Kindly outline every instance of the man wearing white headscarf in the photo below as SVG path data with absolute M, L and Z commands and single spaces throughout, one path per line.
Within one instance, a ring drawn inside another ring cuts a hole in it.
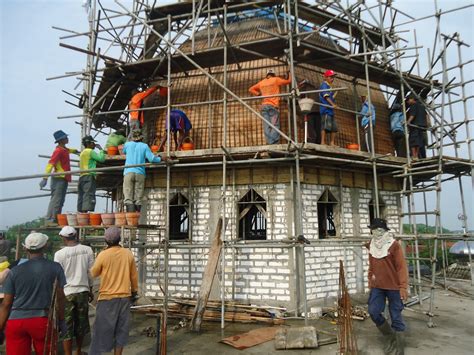
M 404 307 L 403 301 L 406 301 L 408 297 L 407 289 L 408 275 L 408 270 L 401 245 L 394 239 L 394 235 L 387 226 L 385 219 L 375 218 L 369 227 L 372 235 L 372 239 L 368 245 L 369 253 L 369 269 L 368 273 L 370 293 L 368 303 L 368 311 L 373 321 L 379 330 L 384 336 L 385 345 L 384 350 L 384 354 L 395 354 L 400 355 L 404 354 L 404 335 L 405 325 L 401 314 Z M 390 326 L 383 315 L 386 299 L 388 299 L 391 324 Z

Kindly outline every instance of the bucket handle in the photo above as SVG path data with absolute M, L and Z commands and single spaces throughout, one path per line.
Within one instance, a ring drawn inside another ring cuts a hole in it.
M 184 138 L 182 142 L 183 143 L 193 143 L 193 139 L 189 136 L 188 136 Z

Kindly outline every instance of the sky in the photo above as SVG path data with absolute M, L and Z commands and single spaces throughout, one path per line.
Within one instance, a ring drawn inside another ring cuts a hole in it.
M 43 173 L 47 161 L 37 155 L 50 155 L 54 149 L 53 131 L 61 129 L 70 134 L 70 147 L 80 147 L 80 126 L 74 123 L 79 119 L 69 119 L 57 120 L 58 116 L 78 114 L 79 110 L 64 102 L 70 98 L 60 90 L 79 93 L 82 87 L 75 90 L 77 78 L 46 81 L 46 78 L 61 75 L 67 72 L 80 70 L 85 67 L 86 55 L 59 47 L 60 37 L 66 33 L 52 29 L 52 25 L 81 32 L 88 30 L 87 15 L 80 0 L 29 0 L 1 0 L 0 5 L 0 93 L 0 176 L 3 177 Z M 45 215 L 49 198 L 37 198 L 12 202 L 0 203 L 0 229 Z M 455 12 L 442 17 L 442 31 L 450 35 L 458 31 L 467 43 L 474 45 L 474 13 L 472 7 L 460 12 Z M 461 211 L 458 181 L 443 185 L 442 201 L 443 225 L 451 229 L 460 229 L 460 224 L 457 217 Z M 0 183 L 0 198 L 35 195 L 43 193 L 39 189 L 39 178 L 12 182 Z M 434 0 L 399 0 L 394 2 L 396 7 L 416 17 L 434 14 Z M 417 29 L 418 45 L 432 46 L 436 23 L 431 19 L 403 26 L 407 30 Z M 472 182 L 466 178 L 463 183 L 471 230 L 474 222 L 473 203 L 474 196 Z M 473 0 L 438 0 L 438 8 L 445 10 L 472 4 Z M 63 211 L 75 211 L 76 195 L 68 195 Z M 87 47 L 84 39 L 62 41 L 83 48 Z M 474 49 L 463 49 L 464 60 L 474 59 Z M 422 73 L 427 64 L 425 49 L 421 49 Z M 465 70 L 466 80 L 473 77 L 471 63 Z M 113 1 L 103 0 L 103 4 L 109 8 L 117 8 Z M 469 101 L 469 117 L 473 117 L 473 104 Z M 97 210 L 104 210 L 104 200 L 98 203 Z M 473 83 L 467 86 L 468 93 L 473 94 Z M 449 60 L 455 60 L 454 53 L 449 52 Z M 428 205 L 434 204 L 434 200 L 429 198 Z M 367 1 L 369 6 L 375 2 Z M 471 131 L 474 137 L 474 126 Z M 129 5 L 130 1 L 123 1 Z

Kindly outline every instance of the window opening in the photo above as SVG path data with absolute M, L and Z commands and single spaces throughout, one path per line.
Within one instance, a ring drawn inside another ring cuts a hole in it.
M 318 215 L 318 231 L 319 239 L 325 239 L 329 237 L 334 237 L 337 233 L 335 219 L 336 209 L 338 202 L 334 196 L 329 190 L 325 190 L 321 196 L 318 201 L 317 207 Z
M 252 189 L 251 189 L 238 201 L 239 219 L 239 239 L 248 240 L 267 240 L 267 235 L 266 230 L 267 224 L 266 203 L 265 199 Z
M 180 193 L 178 193 L 171 199 L 169 209 L 170 213 L 169 220 L 169 236 L 170 240 L 185 240 L 189 238 L 189 202 L 187 198 Z

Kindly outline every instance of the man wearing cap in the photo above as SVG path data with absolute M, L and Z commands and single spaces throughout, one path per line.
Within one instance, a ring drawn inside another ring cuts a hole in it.
M 5 297 L 0 307 L 0 331 L 6 329 L 6 354 L 22 355 L 31 354 L 31 345 L 35 350 L 36 354 L 43 354 L 47 345 L 45 341 L 48 324 L 48 314 L 55 311 L 50 308 L 52 299 L 54 285 L 56 285 L 57 317 L 59 321 L 60 334 L 64 334 L 66 330 L 64 319 L 64 296 L 63 287 L 67 284 L 62 266 L 57 263 L 44 258 L 44 251 L 49 237 L 41 233 L 31 233 L 25 240 L 24 246 L 27 251 L 29 261 L 12 268 L 4 284 Z M 48 348 L 45 353 L 50 353 Z
M 276 96 L 277 97 L 267 97 L 263 99 L 261 106 L 261 115 L 266 119 L 263 122 L 263 128 L 267 144 L 278 144 L 280 137 L 280 133 L 268 124 L 270 123 L 279 130 L 280 128 L 279 109 L 280 97 Z M 291 78 L 288 71 L 286 78 L 276 77 L 274 70 L 268 70 L 265 79 L 250 87 L 249 92 L 256 96 L 271 96 L 280 94 L 280 86 L 291 84 Z
M 100 277 L 100 284 L 98 301 L 96 309 L 96 316 L 93 328 L 91 344 L 89 354 L 94 355 L 114 350 L 114 354 L 118 355 L 122 354 L 123 348 L 128 342 L 128 338 L 130 315 L 130 305 L 136 300 L 138 288 L 138 275 L 134 257 L 131 251 L 120 246 L 121 232 L 119 228 L 115 227 L 110 227 L 105 232 L 105 241 L 108 247 L 98 255 L 96 260 L 90 272 L 93 277 Z
M 46 167 L 45 173 L 49 174 L 54 171 L 56 173 L 65 172 L 70 171 L 70 159 L 69 154 L 79 154 L 78 149 L 67 148 L 66 145 L 69 141 L 68 136 L 64 131 L 60 130 L 53 133 L 53 135 L 57 146 L 52 155 Z M 59 175 L 51 177 L 51 197 L 46 216 L 46 224 L 56 224 L 57 214 L 60 214 L 65 201 L 65 198 L 68 184 L 71 180 L 71 174 Z M 41 189 L 42 189 L 46 186 L 48 178 L 44 177 L 39 184 Z
M 125 130 L 124 128 L 119 128 L 114 132 L 109 135 L 107 140 L 106 143 L 105 148 L 112 147 L 117 147 L 120 145 L 124 145 L 127 140 Z
M 186 114 L 182 111 L 177 109 L 170 110 L 170 119 L 169 117 L 170 125 L 170 131 L 173 135 L 176 150 L 179 150 L 185 138 L 189 137 L 189 133 L 192 128 L 192 124 Z M 165 125 L 166 130 L 159 147 L 159 152 L 162 149 L 167 139 L 168 120 L 167 118 Z
M 408 300 L 408 270 L 401 245 L 394 238 L 394 234 L 390 232 L 385 219 L 375 218 L 369 227 L 373 236 L 367 246 L 369 250 L 369 264 L 368 277 L 370 292 L 368 302 L 368 311 L 371 318 L 379 330 L 384 336 L 385 345 L 384 350 L 385 353 L 392 353 L 394 350 L 397 355 L 404 354 L 404 336 L 405 324 L 401 314 L 404 307 L 403 301 Z M 388 300 L 391 324 L 390 326 L 383 315 L 386 300 Z
M 66 277 L 66 284 L 64 288 L 65 300 L 65 319 L 67 327 L 67 331 L 62 337 L 64 353 L 67 355 L 72 355 L 72 346 L 73 338 L 76 338 L 76 354 L 81 355 L 83 337 L 90 332 L 89 319 L 89 300 L 93 298 L 92 289 L 92 279 L 90 276 L 89 271 L 94 262 L 93 250 L 88 246 L 83 245 L 78 242 L 76 230 L 70 226 L 64 226 L 59 234 L 62 237 L 65 247 L 55 253 L 54 260 L 62 266 Z
M 127 212 L 140 212 L 143 199 L 144 192 L 146 171 L 144 166 L 136 167 L 128 167 L 126 166 L 143 164 L 147 161 L 151 163 L 158 163 L 162 160 L 159 156 L 155 156 L 151 151 L 148 145 L 142 142 L 143 138 L 141 130 L 134 130 L 132 133 L 132 141 L 128 142 L 124 145 L 123 152 L 126 156 L 123 185 L 124 201 Z
M 96 203 L 95 192 L 96 194 L 96 172 L 84 172 L 80 174 L 78 189 L 78 195 L 77 208 L 78 212 L 85 212 L 94 211 Z M 88 170 L 96 168 L 97 162 L 101 163 L 105 161 L 105 153 L 101 146 L 96 143 L 92 136 L 88 135 L 82 139 L 82 143 L 85 148 L 80 155 L 80 170 Z M 98 153 L 93 149 L 98 148 Z
M 319 95 L 320 102 L 322 105 L 320 106 L 321 122 L 321 144 L 326 144 L 326 133 L 329 133 L 330 141 L 330 146 L 335 146 L 335 135 L 338 131 L 337 123 L 334 117 L 334 110 L 337 106 L 335 102 L 336 93 L 331 90 L 331 85 L 333 84 L 336 73 L 332 70 L 327 70 L 324 74 L 324 80 L 319 89 L 322 90 Z
M 363 146 L 364 150 L 368 152 L 372 152 L 372 140 L 371 136 L 373 136 L 375 144 L 375 137 L 373 134 L 375 126 L 375 119 L 376 117 L 374 104 L 370 103 L 369 105 L 368 94 L 364 93 L 359 97 L 361 98 L 362 106 L 361 110 L 359 114 L 361 117 L 361 125 L 363 140 Z

